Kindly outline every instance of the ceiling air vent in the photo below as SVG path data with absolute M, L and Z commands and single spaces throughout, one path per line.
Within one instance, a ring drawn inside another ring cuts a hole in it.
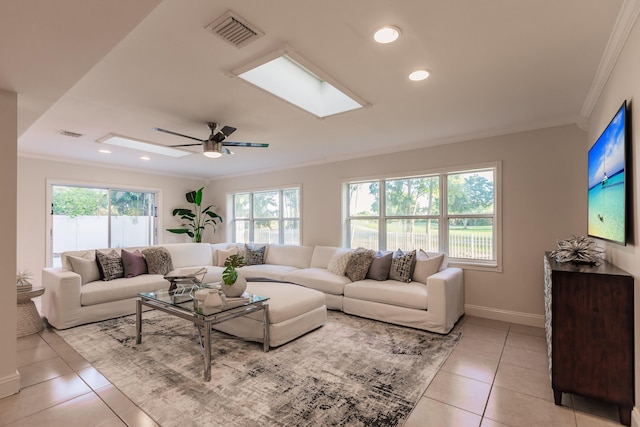
M 64 130 L 60 130 L 59 132 L 58 130 L 58 134 L 69 137 L 75 138 L 79 138 L 85 135 L 83 134 Z
M 205 27 L 207 29 L 228 43 L 238 48 L 242 48 L 251 42 L 264 35 L 264 33 L 233 12 L 229 11 Z

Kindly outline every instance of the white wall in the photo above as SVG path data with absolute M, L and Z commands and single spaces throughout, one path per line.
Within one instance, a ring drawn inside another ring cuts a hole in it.
M 46 203 L 47 179 L 102 185 L 117 185 L 161 190 L 161 205 L 163 209 L 159 212 L 158 243 L 186 242 L 191 240 L 185 235 L 177 235 L 165 231 L 166 228 L 179 226 L 180 222 L 171 215 L 172 209 L 180 207 L 191 207 L 184 197 L 186 192 L 205 186 L 204 195 L 207 201 L 211 199 L 212 192 L 203 181 L 166 176 L 138 173 L 138 172 L 86 165 L 60 162 L 18 156 L 18 187 L 17 208 L 18 214 L 17 227 L 18 233 L 17 250 L 17 265 L 20 270 L 27 269 L 34 273 L 34 284 L 41 284 L 41 269 L 46 266 L 47 255 L 46 250 L 46 221 L 50 208 Z M 214 237 L 209 231 L 205 236 L 204 241 L 213 241 Z
M 419 173 L 443 167 L 502 161 L 503 181 L 503 269 L 501 273 L 465 270 L 465 282 L 467 313 L 539 326 L 543 326 L 543 252 L 555 249 L 557 239 L 586 234 L 586 134 L 575 126 L 564 126 L 479 140 L 439 146 L 417 150 L 255 175 L 216 180 L 209 185 L 215 195 L 217 205 L 224 206 L 224 193 L 297 184 L 302 184 L 302 244 L 307 245 L 328 245 L 339 246 L 341 242 L 341 184 L 345 181 L 367 177 L 400 176 L 410 173 Z
M 630 242 L 625 246 L 602 242 L 602 246 L 606 247 L 606 259 L 635 276 L 635 353 L 636 407 L 640 393 L 640 316 L 638 310 L 640 306 L 640 296 L 637 279 L 640 275 L 640 210 L 638 203 L 640 192 L 640 131 L 640 77 L 640 23 L 636 22 L 620 55 L 605 88 L 598 101 L 589 121 L 588 142 L 584 149 L 585 153 L 596 140 L 625 99 L 630 102 L 631 110 L 632 141 L 631 146 L 630 183 L 632 190 L 632 196 L 628 213 L 631 217 Z M 633 426 L 640 426 L 640 412 L 635 408 L 633 412 Z
M 0 211 L 0 222 L 4 230 L 3 237 L 0 241 L 0 398 L 19 392 L 20 382 L 20 377 L 17 371 L 16 306 L 16 254 L 15 250 L 16 240 L 16 183 L 17 177 L 16 166 L 17 144 L 17 94 L 0 90 L 0 146 L 3 154 L 0 158 L 0 179 L 3 183 L 0 187 L 0 199 L 3 203 L 3 207 Z

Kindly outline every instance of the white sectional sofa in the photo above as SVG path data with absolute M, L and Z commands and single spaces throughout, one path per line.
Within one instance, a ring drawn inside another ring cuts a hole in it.
M 332 273 L 328 269 L 329 263 L 340 248 L 321 246 L 316 247 L 271 244 L 265 247 L 264 264 L 244 266 L 238 271 L 245 277 L 259 277 L 285 282 L 289 282 L 322 292 L 328 309 L 341 310 L 350 314 L 444 334 L 449 332 L 464 312 L 464 286 L 462 268 L 448 267 L 445 259 L 437 273 L 426 278 L 425 283 L 411 282 L 407 283 L 394 280 L 381 281 L 366 279 L 353 282 L 346 276 Z M 67 252 L 62 254 L 62 268 L 45 268 L 42 273 L 42 283 L 46 290 L 42 302 L 42 309 L 49 323 L 59 329 L 135 313 L 135 300 L 139 292 L 148 292 L 168 287 L 169 283 L 159 274 L 144 274 L 129 278 L 118 278 L 106 281 L 99 279 L 76 266 L 75 273 L 70 262 L 70 256 L 76 264 L 79 258 L 86 259 L 89 267 L 95 259 L 95 250 Z M 169 251 L 175 272 L 185 268 L 206 267 L 205 282 L 221 281 L 223 259 L 219 259 L 218 252 L 227 251 L 237 245 L 230 243 L 213 244 L 201 243 L 157 245 Z M 276 292 L 278 298 L 287 298 L 286 293 Z M 262 285 L 261 289 L 268 287 L 267 283 Z M 132 250 L 145 248 L 128 248 Z

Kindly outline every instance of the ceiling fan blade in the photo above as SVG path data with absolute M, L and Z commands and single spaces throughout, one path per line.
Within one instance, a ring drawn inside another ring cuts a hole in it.
M 221 146 L 221 151 L 225 154 L 234 154 L 234 152 L 230 151 L 230 150 L 223 146 L 222 148 Z
M 222 142 L 223 147 L 224 146 L 246 147 L 267 147 L 270 145 L 266 143 L 258 143 L 238 142 L 225 142 Z
M 223 128 L 219 131 L 221 132 L 227 137 L 237 130 L 237 128 L 229 126 L 223 126 Z
M 201 143 L 196 143 L 192 144 L 186 144 L 172 145 L 167 146 L 169 147 L 185 147 L 196 146 L 200 146 L 203 144 Z
M 153 130 L 162 132 L 182 137 L 187 138 L 198 141 L 202 142 L 201 143 L 205 141 L 205 140 L 200 139 L 186 135 L 171 131 L 159 128 L 155 127 L 157 128 L 153 128 Z M 192 144 L 195 145 L 197 144 Z

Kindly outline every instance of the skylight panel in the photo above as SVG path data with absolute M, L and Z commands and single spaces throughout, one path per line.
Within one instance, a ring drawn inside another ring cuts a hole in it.
M 96 141 L 98 142 L 121 147 L 167 156 L 179 158 L 192 154 L 192 152 L 189 152 L 146 142 L 125 137 L 113 134 L 110 134 Z
M 296 56 L 294 52 L 287 50 L 274 55 L 269 55 L 251 66 L 232 72 L 236 76 L 284 100 L 321 118 L 369 106 L 370 105 L 345 89 L 332 79 L 320 72 L 315 72 L 311 70 L 316 68 L 301 58 Z

